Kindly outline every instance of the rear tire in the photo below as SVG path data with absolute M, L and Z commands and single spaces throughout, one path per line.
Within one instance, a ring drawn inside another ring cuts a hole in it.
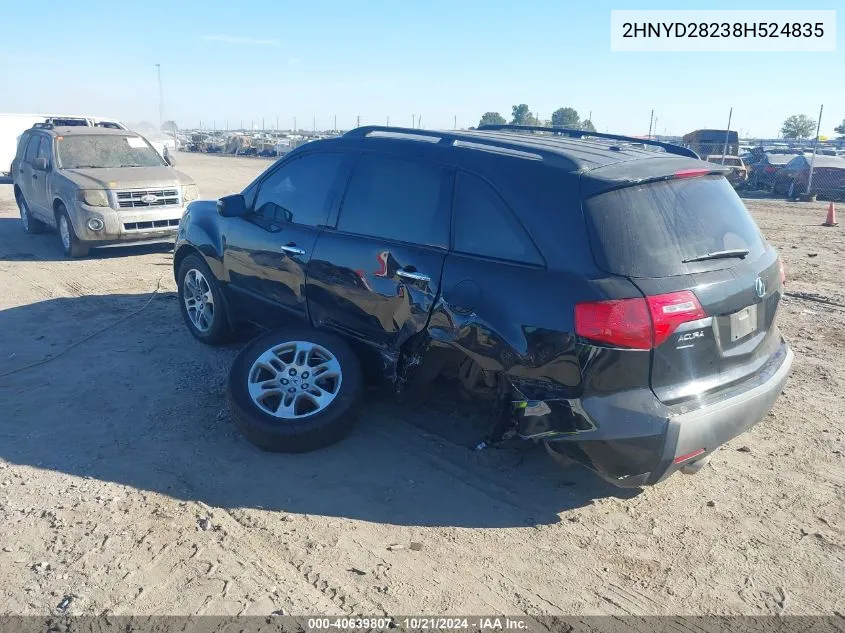
M 15 198 L 19 209 L 23 227 L 26 233 L 31 234 L 37 234 L 43 232 L 46 226 L 41 221 L 34 218 L 31 213 L 22 193 L 18 189 L 15 192 Z
M 279 330 L 265 333 L 249 342 L 234 360 L 227 380 L 227 398 L 234 421 L 250 442 L 266 451 L 291 453 L 312 451 L 335 443 L 348 434 L 354 423 L 363 395 L 363 374 L 358 358 L 342 339 L 321 331 L 306 328 Z M 318 405 L 317 398 L 325 404 Z
M 77 237 L 67 211 L 64 205 L 60 204 L 56 212 L 57 225 L 61 247 L 66 257 L 73 258 L 78 258 L 87 256 L 89 252 L 89 247 Z

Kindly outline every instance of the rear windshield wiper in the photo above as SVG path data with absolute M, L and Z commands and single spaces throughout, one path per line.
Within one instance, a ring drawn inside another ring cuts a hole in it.
M 683 260 L 682 263 L 688 263 L 727 258 L 737 258 L 744 259 L 749 253 L 749 249 L 728 249 L 730 250 L 715 251 L 706 254 Z

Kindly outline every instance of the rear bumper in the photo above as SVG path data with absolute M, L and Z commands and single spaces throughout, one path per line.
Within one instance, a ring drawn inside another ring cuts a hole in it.
M 772 407 L 783 389 L 793 364 L 793 352 L 783 342 L 774 356 L 757 375 L 726 392 L 706 399 L 693 408 L 688 404 L 666 407 L 648 390 L 640 390 L 599 398 L 584 398 L 581 407 L 595 425 L 595 430 L 559 438 L 548 437 L 554 448 L 587 466 L 608 482 L 621 487 L 636 487 L 658 483 L 686 465 L 707 457 L 720 446 L 744 432 L 762 419 Z M 694 457 L 677 464 L 676 458 L 695 453 Z

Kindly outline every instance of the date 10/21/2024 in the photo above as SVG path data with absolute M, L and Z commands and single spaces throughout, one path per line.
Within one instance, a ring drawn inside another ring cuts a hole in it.
M 444 631 L 453 630 L 487 630 L 491 631 L 502 630 L 524 630 L 528 629 L 526 619 L 494 616 L 486 617 L 440 617 L 421 616 L 397 618 L 385 617 L 361 618 L 309 618 L 307 622 L 307 630 L 311 631 L 330 630 L 353 630 L 358 629 L 374 631 L 403 630 L 440 630 Z

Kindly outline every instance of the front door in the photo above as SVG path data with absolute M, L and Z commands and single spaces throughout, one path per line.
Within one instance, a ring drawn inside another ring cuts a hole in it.
M 322 227 L 326 222 L 345 160 L 341 153 L 310 153 L 294 158 L 274 168 L 259 185 L 248 215 L 241 218 L 231 218 L 226 230 L 224 250 L 224 265 L 232 307 L 239 316 L 268 327 L 279 325 L 291 320 L 307 321 L 307 307 L 304 296 L 305 282 L 305 267 L 309 260 Z
M 327 230 L 321 235 L 308 266 L 308 304 L 314 326 L 333 330 L 392 356 L 407 339 L 425 328 L 440 288 L 440 279 L 449 240 L 452 173 L 438 165 L 384 155 L 364 154 L 357 160 L 343 199 L 336 228 Z

